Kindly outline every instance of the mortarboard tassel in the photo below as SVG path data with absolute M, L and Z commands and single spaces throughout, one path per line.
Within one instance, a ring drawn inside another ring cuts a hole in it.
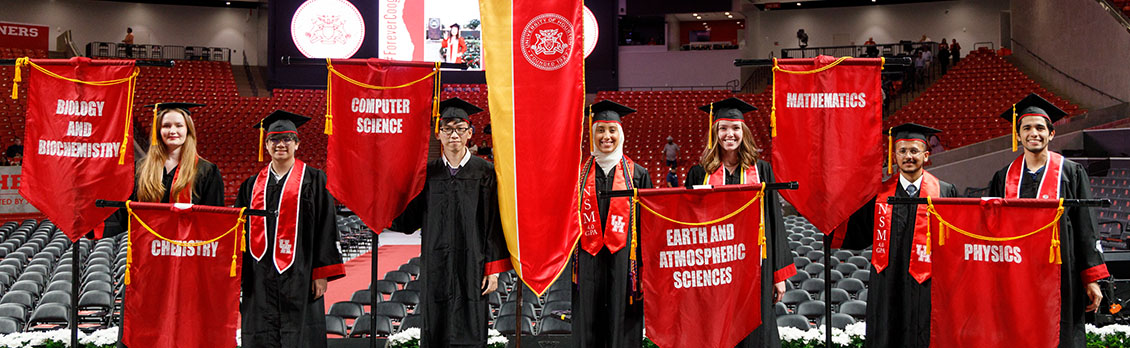
M 265 144 L 264 143 L 264 128 L 262 120 L 261 119 L 259 130 L 258 161 L 261 162 L 263 161 L 263 152 Z
M 435 76 L 435 80 L 433 90 L 433 105 L 432 116 L 435 121 L 434 131 L 438 138 L 441 119 L 440 118 L 440 102 L 442 81 L 441 78 L 440 62 L 435 62 L 434 70 Z
M 713 147 L 713 135 L 714 131 L 713 126 L 713 113 L 714 103 L 709 104 L 708 121 L 708 149 Z
M 585 131 L 589 133 L 590 143 L 590 152 L 595 152 L 595 143 L 596 141 L 592 135 L 592 126 L 593 120 L 592 122 L 593 116 L 592 107 L 590 104 L 588 107 L 588 121 L 587 126 Z
M 156 145 L 158 140 L 157 136 L 158 118 L 159 110 L 161 103 L 155 103 L 153 111 L 153 120 L 151 129 L 150 146 Z
M 1016 142 L 1020 140 L 1020 134 L 1016 134 L 1016 104 L 1012 104 L 1012 153 L 1016 153 Z
M 888 159 L 887 174 L 893 174 L 893 126 L 888 131 Z

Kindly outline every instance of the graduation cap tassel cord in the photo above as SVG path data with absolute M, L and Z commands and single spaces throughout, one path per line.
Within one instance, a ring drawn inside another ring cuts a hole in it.
M 258 162 L 263 162 L 263 153 L 265 144 L 264 143 L 264 131 L 265 133 L 264 127 L 261 120 L 259 126 L 259 134 L 258 157 Z
M 708 144 L 707 148 L 713 148 L 713 136 L 714 132 L 713 125 L 713 110 L 714 106 L 713 103 L 709 105 L 708 120 Z
M 1016 142 L 1020 140 L 1019 134 L 1016 133 L 1016 104 L 1012 104 L 1012 132 L 1011 130 L 1012 136 L 1012 153 L 1016 153 Z
M 893 174 L 893 142 L 894 144 L 893 137 L 893 127 L 888 130 L 888 157 L 887 174 Z

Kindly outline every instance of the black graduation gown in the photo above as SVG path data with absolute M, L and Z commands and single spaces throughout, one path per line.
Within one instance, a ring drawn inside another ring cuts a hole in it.
M 425 322 L 421 339 L 422 347 L 441 347 L 460 346 L 485 347 L 488 337 L 489 303 L 481 288 L 483 276 L 512 269 L 498 210 L 496 177 L 493 164 L 473 155 L 453 176 L 442 159 L 430 161 L 427 166 L 427 179 L 423 191 L 412 200 L 401 215 L 394 220 L 391 230 L 412 233 L 419 228 L 422 234 L 421 257 L 423 271 L 419 278 L 424 284 L 421 302 L 417 310 L 422 312 Z
M 577 283 L 572 292 L 572 332 L 576 347 L 637 347 L 641 344 L 643 335 L 643 301 L 633 301 L 629 304 L 632 287 L 630 275 L 630 254 L 631 240 L 628 245 L 612 254 L 605 246 L 594 256 L 577 246 L 577 262 L 576 266 Z M 635 188 L 653 188 L 648 170 L 635 163 L 632 176 L 632 183 Z M 595 187 L 598 192 L 612 190 L 613 182 L 595 162 L 590 170 L 594 170 Z M 606 221 L 609 211 L 610 198 L 598 199 L 597 203 L 601 224 L 600 231 L 604 231 Z M 637 208 L 635 219 L 637 231 L 642 231 L 639 227 L 639 214 Z M 637 255 L 640 255 L 639 250 L 640 243 L 637 243 Z M 637 267 L 641 265 L 637 260 Z
M 224 193 L 223 180 L 217 165 L 200 157 L 197 162 L 197 176 L 193 185 L 194 189 L 192 199 L 193 204 L 224 206 Z M 127 228 L 127 213 L 125 209 L 120 209 L 105 220 L 104 238 L 112 237 L 124 232 Z M 177 167 L 163 174 L 162 183 L 165 189 L 161 202 L 169 202 L 170 189 L 175 178 Z M 137 202 L 137 187 L 135 182 L 134 190 L 129 199 Z
M 336 245 L 338 238 L 335 221 L 335 201 L 326 188 L 325 172 L 307 165 L 299 195 L 300 207 L 298 241 L 292 266 L 281 274 L 275 269 L 273 254 L 275 219 L 267 219 L 266 242 L 268 247 L 262 259 L 256 262 L 249 249 L 243 254 L 241 311 L 242 317 L 242 347 L 326 347 L 324 297 L 314 298 L 311 289 L 312 280 L 316 277 L 332 280 L 345 276 L 342 259 Z M 265 193 L 268 207 L 277 206 L 280 199 L 282 184 L 291 173 L 276 181 L 271 173 Z M 244 181 L 237 197 L 236 207 L 251 207 L 252 193 L 258 173 Z
M 773 285 L 777 282 L 786 280 L 797 272 L 787 242 L 787 233 L 784 228 L 779 194 L 775 192 L 767 197 L 766 239 L 769 244 L 767 248 L 766 262 L 762 263 L 761 282 L 761 324 L 752 333 L 739 343 L 736 347 L 779 347 L 780 343 L 776 322 L 776 316 L 773 307 L 775 300 L 773 293 Z M 691 188 L 695 185 L 701 185 L 708 174 L 701 165 L 694 165 L 687 173 L 685 187 Z M 768 183 L 774 182 L 774 176 L 770 164 L 764 161 L 758 160 L 756 164 L 760 181 Z M 736 171 L 732 173 L 726 173 L 725 184 L 738 184 L 740 180 L 740 172 Z
M 1085 307 L 1091 302 L 1085 291 L 1083 275 L 1092 275 L 1098 273 L 1107 273 L 1097 241 L 1098 237 L 1095 212 L 1088 207 L 1065 207 L 1065 212 L 1060 221 L 1060 237 L 1062 258 L 1061 273 L 1061 298 L 1060 347 L 1086 347 L 1086 336 L 1084 322 Z M 1066 199 L 1091 199 L 1092 195 L 1088 176 L 1083 166 L 1068 159 L 1064 159 L 1060 187 L 1060 197 Z M 1003 197 L 1008 166 L 995 173 L 990 186 L 990 196 Z M 1023 179 L 1021 189 L 1021 198 L 1034 198 L 1038 190 L 1039 183 L 1046 169 L 1034 180 Z M 1029 175 L 1025 168 L 1022 175 Z
M 913 236 L 917 210 L 927 208 L 919 205 L 893 205 L 892 210 L 892 221 L 888 265 L 880 274 L 871 266 L 868 286 L 866 320 L 866 348 L 885 347 L 929 347 L 931 303 L 930 292 L 930 279 L 920 284 L 909 274 L 909 265 L 913 251 Z M 873 243 L 875 197 L 849 218 L 842 249 L 865 249 Z M 956 187 L 949 183 L 939 180 L 940 197 L 958 197 Z M 895 197 L 910 197 L 900 184 L 896 184 Z M 920 190 L 914 197 L 922 196 Z

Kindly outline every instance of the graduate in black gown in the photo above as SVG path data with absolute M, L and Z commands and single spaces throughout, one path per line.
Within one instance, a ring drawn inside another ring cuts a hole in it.
M 1023 148 L 1023 154 L 1008 166 L 995 173 L 989 187 L 991 196 L 1008 198 L 1073 199 L 1092 199 L 1088 176 L 1083 166 L 1049 150 L 1048 145 L 1055 135 L 1054 123 L 1067 114 L 1036 94 L 1031 94 L 1001 115 L 1006 120 L 1013 120 L 1014 142 L 1019 141 Z M 1059 226 L 1062 258 L 1061 275 L 1061 294 L 1060 347 L 1086 347 L 1086 337 L 1084 325 L 1084 313 L 1097 310 L 1102 297 L 1097 281 L 1110 276 L 1102 257 L 1098 237 L 1095 213 L 1089 207 L 1066 207 Z
M 264 146 L 272 160 L 256 175 L 247 179 L 240 187 L 236 206 L 257 209 L 278 210 L 277 218 L 248 216 L 246 248 L 242 268 L 241 333 L 243 347 L 326 347 L 326 336 L 323 295 L 327 288 L 327 282 L 344 276 L 344 266 L 336 244 L 338 237 L 335 222 L 335 201 L 326 188 L 326 173 L 294 158 L 299 145 L 297 129 L 310 118 L 283 111 L 276 111 L 254 126 L 267 134 Z
M 638 225 L 638 210 L 629 197 L 598 198 L 596 193 L 604 191 L 653 188 L 652 183 L 647 170 L 623 154 L 623 145 L 627 139 L 620 119 L 636 110 L 605 100 L 590 106 L 590 157 L 584 163 L 581 176 L 583 194 L 581 198 L 582 235 L 575 251 L 573 275 L 575 283 L 572 295 L 572 332 L 576 347 L 639 347 L 643 336 L 643 313 L 642 290 L 639 280 L 639 236 L 632 235 L 632 224 Z
M 744 114 L 757 108 L 735 97 L 700 107 L 703 112 L 708 112 L 712 120 L 711 127 L 708 131 L 708 145 L 699 163 L 689 169 L 685 183 L 687 189 L 699 185 L 711 185 L 715 186 L 736 184 L 769 183 L 775 182 L 770 164 L 757 158 L 759 150 L 754 142 L 752 132 L 744 122 Z M 750 313 L 750 315 L 760 315 L 762 324 L 736 346 L 740 347 L 778 347 L 780 343 L 773 304 L 781 299 L 786 289 L 785 281 L 797 272 L 789 249 L 783 224 L 780 196 L 775 192 L 764 198 L 766 235 L 767 244 L 765 259 L 761 267 L 761 313 Z
M 512 269 L 498 207 L 496 178 L 493 164 L 471 154 L 466 146 L 474 131 L 469 116 L 483 110 L 459 98 L 451 98 L 440 103 L 441 117 L 438 137 L 444 150 L 440 159 L 430 161 L 427 166 L 425 187 L 393 222 L 391 230 L 412 234 L 418 229 L 422 232 L 421 258 L 423 269 L 419 279 L 424 285 L 419 311 L 423 313 L 425 323 L 421 331 L 421 347 L 486 347 L 488 336 L 489 305 L 487 295 L 497 290 L 499 273 Z
M 135 188 L 129 199 L 133 201 L 165 203 L 188 203 L 218 206 L 224 206 L 224 193 L 223 182 L 219 169 L 215 164 L 200 157 L 197 151 L 197 135 L 190 109 L 205 105 L 192 103 L 161 103 L 147 106 L 155 108 L 155 116 L 151 132 L 145 139 L 146 143 L 152 143 L 135 163 Z M 127 225 L 126 209 L 121 209 L 105 221 L 104 237 L 109 237 L 125 232 Z M 170 200 L 171 195 L 177 199 Z
M 897 166 L 896 173 L 884 182 L 878 195 L 853 214 L 843 228 L 838 228 L 832 236 L 832 247 L 859 250 L 875 244 L 871 260 L 885 260 L 870 268 L 867 297 L 866 328 L 866 347 L 929 347 L 931 306 L 929 277 L 916 268 L 913 276 L 911 270 L 912 260 L 919 261 L 919 247 L 923 253 L 928 242 L 925 225 L 929 220 L 917 220 L 926 215 L 926 205 L 884 205 L 889 212 L 890 230 L 883 232 L 887 240 L 875 240 L 875 218 L 876 202 L 885 203 L 888 197 L 958 197 L 956 187 L 935 177 L 922 168 L 929 159 L 928 138 L 941 130 L 909 123 L 891 128 L 894 153 L 891 166 Z M 919 238 L 920 245 L 914 245 L 915 237 Z M 885 258 L 881 250 L 887 250 Z M 929 263 L 918 263 L 926 267 Z

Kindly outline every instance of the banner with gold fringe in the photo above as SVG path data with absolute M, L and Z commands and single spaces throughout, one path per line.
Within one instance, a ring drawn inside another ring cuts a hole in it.
M 126 202 L 130 232 L 128 238 L 127 267 L 124 279 L 129 300 L 123 303 L 123 343 L 132 347 L 236 347 L 235 334 L 239 326 L 239 300 L 243 251 L 246 247 L 244 238 L 245 209 L 182 204 Z
M 770 310 L 760 308 L 762 260 L 766 255 L 766 245 L 763 197 L 765 192 L 762 184 L 720 186 L 713 189 L 694 189 L 672 188 L 639 190 L 636 199 L 640 207 L 641 231 L 632 230 L 631 259 L 635 261 L 637 238 L 641 244 L 643 293 L 646 331 L 650 339 L 661 347 L 733 347 L 761 324 L 760 310 Z M 701 325 L 707 322 L 717 323 L 713 325 Z
M 16 60 L 11 98 L 17 99 L 18 83 L 27 84 L 27 106 L 23 171 L 19 193 L 61 228 L 70 239 L 75 240 L 100 224 L 116 210 L 94 207 L 95 199 L 126 200 L 134 188 L 134 163 L 132 117 L 135 84 L 139 71 L 133 60 L 92 60 L 88 58 L 77 57 L 67 60 L 32 60 L 24 57 Z
M 327 60 L 326 122 L 325 131 L 328 135 L 326 168 L 327 188 L 333 196 L 357 214 L 377 234 L 390 223 L 424 187 L 430 131 L 434 129 L 431 122 L 438 114 L 439 90 L 439 72 L 438 63 L 395 62 L 377 59 L 355 60 Z
M 951 198 L 929 198 L 927 208 L 931 218 L 931 244 L 926 256 L 932 260 L 931 323 L 931 347 L 1056 347 L 1059 341 L 1061 294 L 1061 259 L 1059 221 L 1064 211 L 1062 200 Z

